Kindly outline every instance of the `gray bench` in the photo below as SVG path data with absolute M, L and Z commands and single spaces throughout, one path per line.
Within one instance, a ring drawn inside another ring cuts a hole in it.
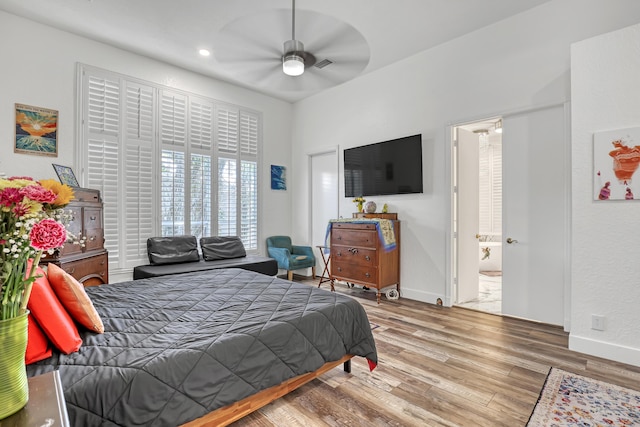
M 200 247 L 202 251 L 202 259 L 198 251 L 196 236 L 173 236 L 171 237 L 156 237 L 148 239 L 147 248 L 150 264 L 134 267 L 133 274 L 133 280 L 176 274 L 223 268 L 239 268 L 256 272 L 271 276 L 277 275 L 278 271 L 277 260 L 257 255 L 247 255 L 244 247 L 240 239 L 234 236 L 223 236 L 200 238 Z

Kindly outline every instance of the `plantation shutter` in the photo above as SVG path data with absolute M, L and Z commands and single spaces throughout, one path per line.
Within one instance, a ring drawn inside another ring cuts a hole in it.
M 125 132 L 124 181 L 123 185 L 124 203 L 123 228 L 126 235 L 121 236 L 126 254 L 122 267 L 133 267 L 144 263 L 148 260 L 146 242 L 148 237 L 153 236 L 154 214 L 154 163 L 155 159 L 154 120 L 155 92 L 154 88 L 127 81 L 126 86 Z
M 120 80 L 103 73 L 82 73 L 82 83 L 83 91 L 86 97 L 82 114 L 82 132 L 84 136 L 80 150 L 84 155 L 84 163 L 86 168 L 85 179 L 85 185 L 89 188 L 100 190 L 103 204 L 105 247 L 109 254 L 109 261 L 110 269 L 117 267 L 121 258 L 121 254 L 119 242 L 118 212 L 120 204 L 118 183 L 120 173 L 119 166 L 120 146 L 119 148 L 121 107 L 120 103 Z
M 238 198 L 237 183 L 239 179 L 237 163 L 239 126 L 239 110 L 221 105 L 216 107 L 216 126 L 215 141 L 218 152 L 217 196 L 218 202 L 218 235 L 225 236 L 234 236 L 238 235 L 237 225 L 238 221 Z
M 249 113 L 241 110 L 240 115 L 240 136 L 239 134 L 241 157 L 241 177 L 240 236 L 246 248 L 257 249 L 258 245 L 257 225 L 258 221 L 257 160 L 259 133 L 259 129 L 258 125 L 259 121 L 257 114 Z
M 185 147 L 186 139 L 186 96 L 168 91 L 162 91 L 161 108 L 161 141 L 164 146 Z

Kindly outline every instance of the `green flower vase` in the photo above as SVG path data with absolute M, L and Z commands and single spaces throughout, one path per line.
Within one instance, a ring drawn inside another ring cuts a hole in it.
M 17 412 L 27 404 L 28 398 L 28 387 L 25 360 L 25 356 L 28 334 L 28 312 L 17 317 L 4 320 L 0 320 L 0 420 L 1 420 Z

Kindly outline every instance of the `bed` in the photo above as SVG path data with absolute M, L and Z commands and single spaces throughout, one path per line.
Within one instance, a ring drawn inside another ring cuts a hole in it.
M 86 288 L 104 323 L 105 334 L 82 333 L 83 344 L 78 352 L 67 355 L 56 353 L 52 357 L 27 367 L 28 376 L 32 376 L 58 369 L 62 380 L 67 407 L 72 425 L 93 426 L 133 426 L 224 425 L 253 410 L 354 356 L 366 357 L 372 370 L 377 365 L 377 353 L 367 316 L 360 304 L 347 296 L 241 269 L 224 269 L 159 277 Z

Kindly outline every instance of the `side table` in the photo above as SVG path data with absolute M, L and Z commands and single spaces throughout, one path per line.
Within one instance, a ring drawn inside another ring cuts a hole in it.
M 25 427 L 56 426 L 70 427 L 70 426 L 60 378 L 58 370 L 37 376 L 28 378 L 29 394 L 29 399 L 27 405 L 22 409 L 4 420 L 0 420 L 0 427 Z
M 320 281 L 319 282 L 318 287 L 320 287 L 322 283 L 330 282 L 331 287 L 331 291 L 335 291 L 334 284 L 334 280 L 331 274 L 329 266 L 331 256 L 330 251 L 327 255 L 325 252 L 326 249 L 330 249 L 326 246 L 319 245 L 315 247 L 317 247 L 320 252 L 324 267 L 323 271 L 320 277 Z

